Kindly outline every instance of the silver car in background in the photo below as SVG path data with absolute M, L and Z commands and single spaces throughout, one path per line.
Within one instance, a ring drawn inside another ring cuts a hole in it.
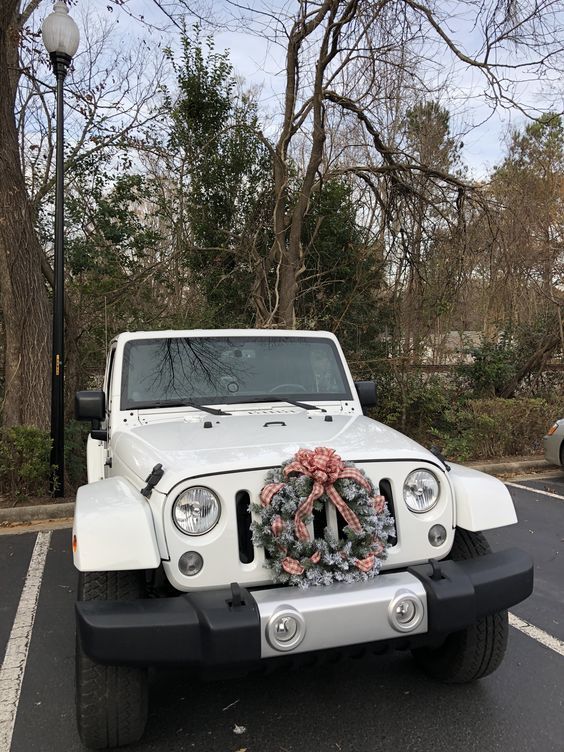
M 543 439 L 544 449 L 544 453 L 546 461 L 551 464 L 564 466 L 564 419 L 559 419 L 552 425 Z

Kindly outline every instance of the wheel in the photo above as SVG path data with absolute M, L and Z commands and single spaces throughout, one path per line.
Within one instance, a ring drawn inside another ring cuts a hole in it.
M 501 611 L 485 617 L 461 631 L 448 635 L 443 644 L 436 648 L 419 648 L 412 651 L 417 662 L 425 672 L 434 678 L 447 683 L 468 683 L 486 676 L 496 670 L 502 662 L 506 650 L 508 634 L 508 620 L 507 611 Z M 458 528 L 456 533 L 450 558 L 456 561 L 476 558 L 491 552 L 491 548 L 483 534 L 471 532 Z
M 277 393 L 283 390 L 288 389 L 292 389 L 297 390 L 301 392 L 306 392 L 307 390 L 303 385 L 295 383 L 289 383 L 285 384 L 280 384 L 270 389 L 270 393 Z
M 77 634 L 76 645 L 76 710 L 79 735 L 84 745 L 91 749 L 106 749 L 133 743 L 140 739 L 145 729 L 148 710 L 148 682 L 146 669 L 118 666 L 108 666 L 97 663 L 88 658 L 82 649 Z M 128 600 L 143 597 L 144 593 L 143 576 L 141 572 L 129 571 L 81 573 L 79 577 L 78 600 Z

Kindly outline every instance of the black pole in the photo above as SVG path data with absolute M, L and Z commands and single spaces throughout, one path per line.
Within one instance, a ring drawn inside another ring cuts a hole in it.
M 64 497 L 64 106 L 63 97 L 64 81 L 71 57 L 57 52 L 50 54 L 57 82 L 56 98 L 57 106 L 56 131 L 56 173 L 55 218 L 54 269 L 53 305 L 52 368 L 51 415 L 51 465 L 53 469 L 51 479 L 51 492 L 56 497 Z

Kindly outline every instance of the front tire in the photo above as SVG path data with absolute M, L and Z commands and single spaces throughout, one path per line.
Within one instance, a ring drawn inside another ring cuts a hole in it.
M 148 714 L 148 685 L 147 670 L 123 666 L 109 666 L 94 662 L 84 653 L 77 634 L 76 645 L 76 710 L 79 735 L 84 745 L 91 749 L 107 749 L 137 742 L 143 734 Z M 78 600 L 128 600 L 141 598 L 144 594 L 142 573 L 133 571 L 79 573 Z
M 427 674 L 438 680 L 448 683 L 468 683 L 487 676 L 497 669 L 502 661 L 506 651 L 508 635 L 508 618 L 507 611 L 501 611 L 485 617 L 461 631 L 448 635 L 442 645 L 436 648 L 419 648 L 412 651 L 416 661 Z M 471 532 L 459 528 L 456 532 L 450 558 L 455 561 L 472 559 L 491 553 L 491 548 L 482 533 Z

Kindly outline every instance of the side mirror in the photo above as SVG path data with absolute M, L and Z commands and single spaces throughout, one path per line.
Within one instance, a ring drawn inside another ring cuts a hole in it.
M 94 420 L 103 421 L 105 418 L 105 395 L 103 391 L 78 391 L 75 397 L 75 416 L 77 420 Z
M 77 420 L 90 420 L 92 424 L 91 438 L 103 441 L 107 441 L 107 431 L 100 428 L 100 422 L 104 421 L 106 417 L 105 396 L 104 391 L 81 391 L 76 393 L 75 400 L 75 416 Z
M 354 382 L 361 406 L 364 408 L 374 407 L 377 403 L 376 398 L 376 384 L 372 381 L 358 381 Z

